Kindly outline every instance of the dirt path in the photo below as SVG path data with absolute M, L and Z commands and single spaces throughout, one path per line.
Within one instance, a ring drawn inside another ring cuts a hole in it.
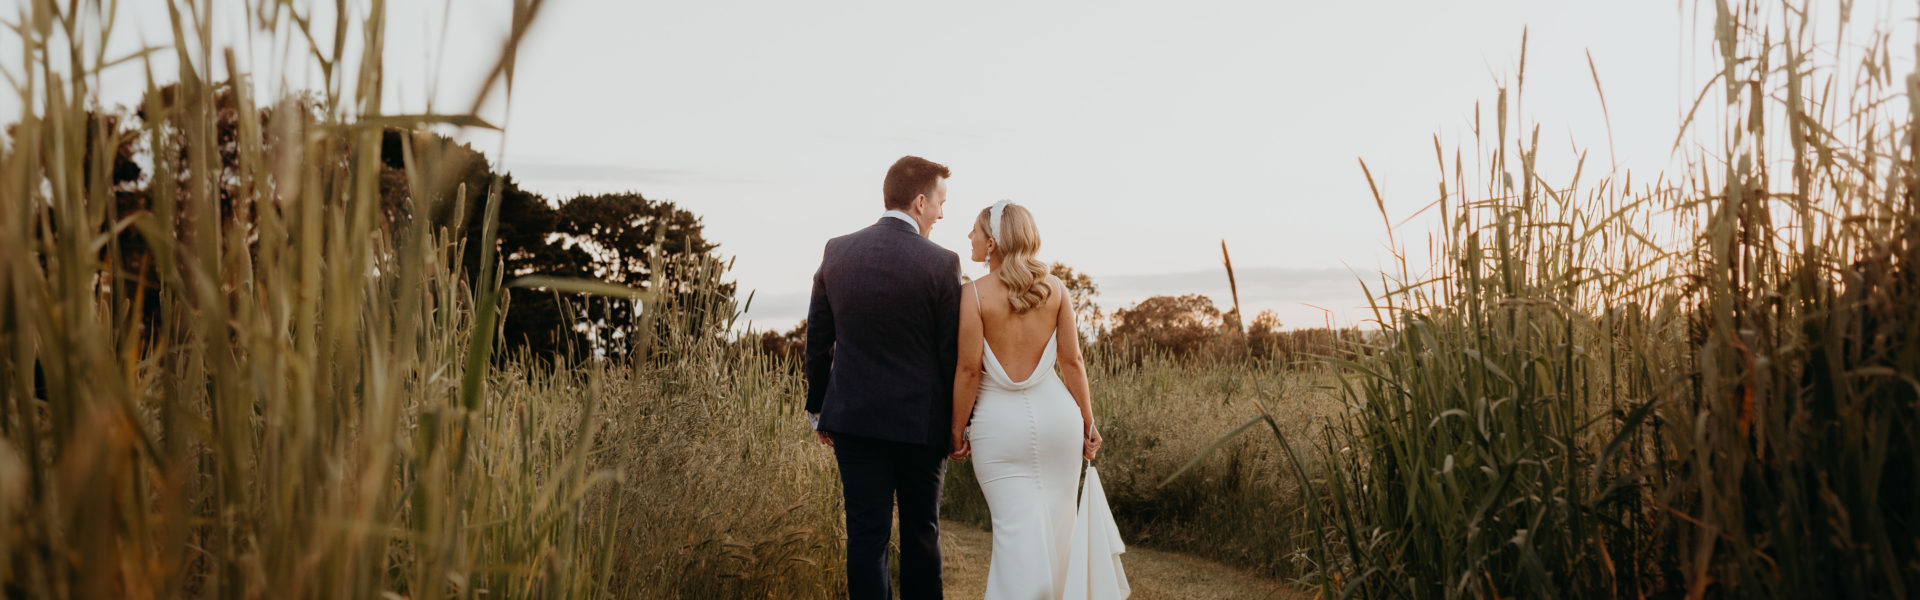
M 1252 576 L 1224 565 L 1189 556 L 1130 546 L 1122 559 L 1135 600 L 1275 599 L 1304 600 L 1310 596 L 1285 583 Z M 956 599 L 976 599 L 983 597 L 992 540 L 987 531 L 959 522 L 943 521 L 941 525 L 944 583 L 947 598 Z

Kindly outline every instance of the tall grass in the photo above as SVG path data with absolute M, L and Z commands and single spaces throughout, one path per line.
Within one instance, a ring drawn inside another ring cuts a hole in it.
M 1476 122 L 1474 158 L 1436 152 L 1442 171 L 1439 259 L 1430 277 L 1406 265 L 1370 292 L 1387 337 L 1367 357 L 1338 361 L 1351 379 L 1348 421 L 1325 439 L 1313 508 L 1323 517 L 1313 553 L 1322 595 L 1395 598 L 1648 597 L 1908 598 L 1920 594 L 1920 381 L 1920 186 L 1920 142 L 1913 127 L 1920 76 L 1890 73 L 1888 35 L 1876 31 L 1856 41 L 1831 23 L 1817 27 L 1805 4 L 1752 1 L 1715 3 L 1714 37 L 1721 68 L 1687 113 L 1689 125 L 1718 144 L 1677 147 L 1689 170 L 1651 183 L 1612 173 L 1549 183 L 1537 169 L 1540 127 L 1522 128 L 1519 85 L 1501 89 L 1490 119 Z
M 708 338 L 662 342 L 681 351 L 673 360 L 628 363 L 601 361 L 551 366 L 514 362 L 501 369 L 495 382 L 499 401 L 514 411 L 550 406 L 546 421 L 529 430 L 537 454 L 579 445 L 579 412 L 595 407 L 587 471 L 622 474 L 609 490 L 580 497 L 581 529 L 602 563 L 581 566 L 605 581 L 607 596 L 622 598 L 831 598 L 844 596 L 843 514 L 832 452 L 814 441 L 801 407 L 805 383 L 782 363 L 748 348 L 728 346 Z
M 1097 343 L 1089 348 L 1089 376 L 1096 419 L 1107 442 L 1096 462 L 1113 513 L 1129 543 L 1192 554 L 1243 567 L 1265 576 L 1293 576 L 1305 573 L 1305 535 L 1315 527 L 1306 514 L 1300 483 L 1285 469 L 1287 458 L 1270 445 L 1251 439 L 1234 440 L 1217 449 L 1218 455 L 1197 463 L 1193 462 L 1223 430 L 1241 423 L 1258 403 L 1288 412 L 1281 425 L 1288 434 L 1303 439 L 1319 436 L 1328 418 L 1339 415 L 1342 407 L 1334 374 L 1326 369 L 1285 369 L 1278 363 L 1244 359 L 1175 358 L 1165 353 L 1141 353 Z M 990 513 L 968 461 L 949 464 L 942 516 L 984 528 L 990 526 Z
M 485 125 L 472 115 L 382 115 L 385 2 L 340 4 L 334 39 L 316 34 L 315 11 L 288 1 L 249 3 L 247 19 L 278 39 L 304 40 L 325 81 L 314 102 L 257 99 L 251 77 L 213 35 L 213 3 L 168 3 L 174 38 L 132 57 L 105 56 L 116 23 L 113 3 L 33 0 L 23 5 L 4 40 L 23 48 L 23 62 L 6 69 L 24 110 L 0 153 L 0 409 L 0 586 L 8 597 L 63 598 L 242 597 L 583 597 L 606 592 L 607 534 L 582 527 L 582 500 L 612 474 L 589 470 L 589 445 L 602 421 L 595 395 L 567 402 L 532 403 L 503 398 L 486 369 L 501 295 L 489 245 L 481 274 L 460 272 L 461 232 L 414 217 L 443 202 L 486 212 L 490 231 L 498 194 L 464 189 L 450 197 L 410 196 L 398 216 L 379 210 L 379 135 L 384 128 L 444 124 Z M 109 172 L 120 135 L 92 120 L 103 71 L 143 66 L 151 76 L 139 139 L 153 159 L 151 206 L 122 215 Z M 522 1 L 485 90 L 509 76 L 515 48 L 541 4 Z M 417 182 L 437 168 L 435 155 L 409 152 L 407 176 Z M 178 72 L 153 74 L 154 53 L 174 54 Z M 237 120 L 235 139 L 220 139 L 222 118 Z M 144 252 L 123 249 L 123 232 L 135 232 Z M 223 172 L 221 152 L 237 152 L 237 168 Z M 343 49 L 349 37 L 365 46 L 358 56 Z

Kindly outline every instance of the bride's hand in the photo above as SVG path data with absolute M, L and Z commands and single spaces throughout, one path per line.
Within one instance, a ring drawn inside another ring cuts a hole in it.
M 952 432 L 950 438 L 950 447 L 951 451 L 949 455 L 950 459 L 958 461 L 967 459 L 971 453 L 970 443 L 966 438 L 963 430 Z
M 1101 446 L 1103 439 L 1095 426 L 1089 421 L 1083 425 L 1086 433 L 1083 445 L 1083 457 L 1087 460 L 1093 460 Z

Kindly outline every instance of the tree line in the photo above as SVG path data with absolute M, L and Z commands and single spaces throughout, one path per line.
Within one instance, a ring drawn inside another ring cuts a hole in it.
M 634 350 L 639 327 L 691 330 L 698 335 L 723 335 L 732 318 L 735 283 L 726 280 L 716 243 L 706 238 L 700 217 L 674 203 L 633 192 L 577 195 L 556 201 L 520 187 L 511 174 L 498 172 L 481 151 L 415 124 L 396 123 L 358 144 L 342 144 L 314 165 L 274 165 L 275 177 L 297 178 L 307 169 L 351 169 L 348 157 L 360 151 L 379 151 L 377 226 L 403 237 L 412 219 L 427 219 L 432 227 L 461 232 L 466 274 L 479 273 L 483 209 L 490 186 L 499 185 L 499 212 L 494 243 L 501 273 L 507 280 L 530 275 L 596 279 L 655 293 L 654 307 L 639 307 L 631 300 L 588 297 L 541 289 L 509 288 L 500 332 L 504 356 L 538 359 L 626 356 Z M 312 123 L 326 119 L 314 98 L 296 98 L 262 110 L 257 121 L 243 119 L 231 85 L 220 89 L 212 124 L 219 142 L 215 156 L 193 156 L 188 147 L 170 143 L 180 125 L 165 116 L 173 109 L 177 88 L 171 85 L 150 91 L 135 109 L 97 110 L 88 116 L 88 136 L 105 136 L 114 156 L 86 156 L 84 169 L 110 168 L 114 210 L 120 218 L 146 211 L 164 217 L 175 211 L 155 200 L 184 194 L 156 194 L 157 185 L 186 186 L 195 168 L 219 168 L 218 189 L 211 190 L 227 226 L 257 232 L 258 216 L 235 211 L 234 198 L 277 183 L 252 180 L 242 160 L 275 160 L 283 123 L 296 119 Z M 101 252 L 117 252 L 129 271 L 119 276 L 157 295 L 157 262 L 138 233 L 124 228 Z M 257 148 L 242 147 L 241 123 L 266 123 Z M 255 210 L 292 210 L 312 198 L 282 197 Z M 157 317 L 158 301 L 142 306 L 148 323 Z M 674 316 L 670 319 L 639 319 L 644 309 Z M 428 158 L 409 168 L 409 155 Z

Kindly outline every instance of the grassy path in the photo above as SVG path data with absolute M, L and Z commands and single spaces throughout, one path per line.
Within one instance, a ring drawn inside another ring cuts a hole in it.
M 1130 546 L 1122 558 L 1134 600 L 1191 599 L 1268 599 L 1303 600 L 1311 596 L 1283 582 L 1256 577 L 1227 566 L 1190 556 Z M 983 597 L 992 540 L 987 531 L 960 522 L 944 521 L 941 526 L 946 597 L 956 599 L 976 599 Z

